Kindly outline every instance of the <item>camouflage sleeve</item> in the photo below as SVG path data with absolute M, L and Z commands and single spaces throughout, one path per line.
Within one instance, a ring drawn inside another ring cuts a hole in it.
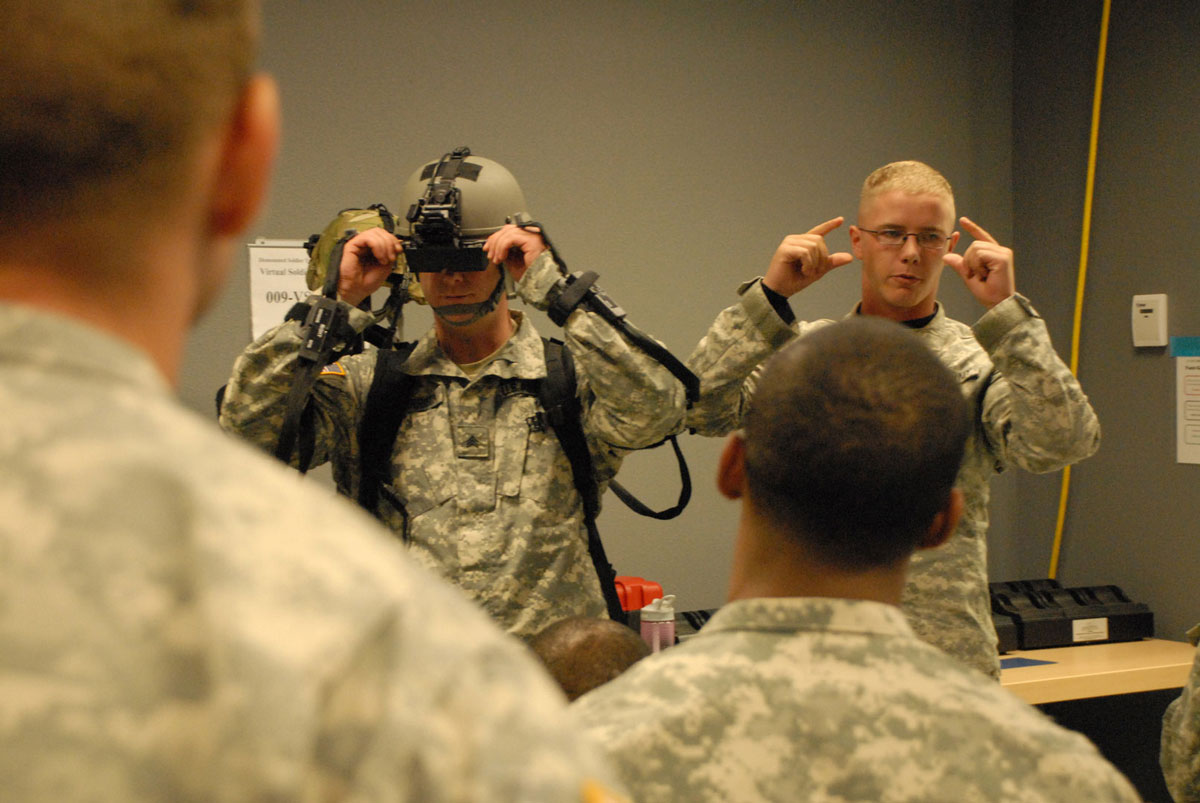
M 1171 703 L 1164 714 L 1161 741 L 1160 761 L 1167 786 L 1176 801 L 1191 801 L 1200 800 L 1200 650 L 1198 650 L 1188 682 L 1179 698 Z M 1200 637 L 1200 624 L 1190 632 Z
M 688 412 L 686 427 L 702 435 L 716 436 L 723 435 L 739 427 L 756 384 L 757 368 L 763 361 L 795 336 L 797 332 L 782 320 L 765 295 L 760 280 L 756 279 L 741 285 L 738 289 L 739 301 L 721 312 L 687 360 L 687 365 L 701 380 L 701 398 Z
M 683 385 L 664 365 L 635 345 L 602 317 L 578 306 L 569 316 L 563 329 L 563 339 L 575 362 L 578 389 L 583 406 L 583 425 L 591 444 L 600 480 L 611 478 L 625 452 L 654 445 L 681 429 L 685 403 Z M 543 254 L 530 267 L 517 285 L 517 292 L 526 303 L 544 311 L 547 307 L 547 295 L 562 276 L 548 252 Z
M 1003 465 L 1014 464 L 1028 471 L 1039 473 L 1054 471 L 1092 455 L 1099 448 L 1100 428 L 1098 420 L 1079 383 L 1054 350 L 1046 325 L 1026 298 L 1014 295 L 987 311 L 973 327 L 977 339 L 994 363 L 995 373 L 982 402 L 981 420 L 990 445 Z
M 286 321 L 267 332 L 248 346 L 235 362 L 230 380 L 226 387 L 219 417 L 220 427 L 237 434 L 270 453 L 275 449 L 286 412 L 286 400 L 292 385 L 302 343 L 302 324 L 297 321 Z M 336 448 L 351 448 L 356 437 L 358 412 L 373 375 L 373 350 L 361 355 L 342 359 L 322 370 L 312 391 L 315 446 L 312 465 L 318 465 L 330 459 Z M 375 321 L 371 314 L 339 302 L 348 311 L 351 328 L 361 333 Z M 292 464 L 297 465 L 298 455 L 293 454 Z
M 454 600 L 428 589 L 428 606 L 415 615 L 401 614 L 406 624 L 395 627 L 390 651 L 379 650 L 374 664 L 389 672 L 373 686 L 369 675 L 324 691 L 327 724 L 316 741 L 332 759 L 325 777 L 348 776 L 347 770 L 338 771 L 336 759 L 369 733 L 361 718 L 384 717 L 360 775 L 362 782 L 355 800 L 395 800 L 398 793 L 426 801 L 461 801 L 472 800 L 621 803 L 620 784 L 606 760 L 567 716 L 562 695 L 519 642 L 501 636 Z M 419 763 L 397 762 L 407 756 L 420 756 Z M 329 782 L 325 796 L 337 786 Z

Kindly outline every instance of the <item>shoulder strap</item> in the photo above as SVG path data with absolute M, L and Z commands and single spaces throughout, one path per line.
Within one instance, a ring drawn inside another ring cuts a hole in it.
M 311 392 L 321 371 L 330 361 L 352 349 L 360 340 L 348 323 L 347 313 L 338 305 L 336 291 L 339 272 L 338 268 L 346 243 L 356 232 L 350 228 L 335 242 L 330 255 L 326 279 L 322 294 L 313 298 L 308 302 L 295 305 L 285 316 L 285 320 L 302 320 L 301 329 L 302 342 L 299 349 L 291 387 L 285 401 L 285 411 L 274 455 L 284 463 L 289 463 L 301 434 L 302 425 L 312 422 Z M 311 463 L 314 433 L 309 432 L 307 444 L 301 444 L 302 453 L 299 468 L 303 474 Z M 337 342 L 344 343 L 340 350 Z
M 323 297 L 317 297 L 310 305 L 301 332 L 303 338 L 293 373 L 291 389 L 285 399 L 285 413 L 274 455 L 283 462 L 288 463 L 295 449 L 304 413 L 310 401 L 310 393 L 321 371 L 334 357 L 337 352 L 335 341 L 339 339 L 345 340 L 348 334 L 354 334 L 347 327 L 345 314 L 334 301 Z M 300 465 L 301 472 L 307 471 L 308 465 Z
M 675 505 L 658 511 L 647 506 L 622 485 L 614 479 L 610 481 L 609 487 L 618 498 L 629 508 L 640 515 L 660 520 L 668 520 L 677 517 L 686 507 L 690 501 L 692 489 L 689 470 L 676 435 L 670 435 L 665 440 L 648 448 L 655 448 L 669 441 L 676 457 L 681 483 L 680 493 Z
M 599 493 L 590 452 L 582 426 L 582 409 L 576 393 L 576 377 L 571 353 L 560 340 L 543 338 L 547 377 L 538 388 L 539 399 L 571 465 L 575 485 L 584 501 L 585 513 L 594 519 L 599 514 Z M 660 511 L 652 510 L 614 479 L 608 483 L 615 495 L 629 508 L 640 515 L 661 520 L 676 518 L 689 503 L 692 490 L 689 471 L 676 436 L 672 435 L 654 446 L 670 441 L 676 457 L 681 479 L 680 495 L 675 505 Z
M 538 385 L 538 396 L 551 426 L 570 463 L 574 484 L 583 501 L 587 528 L 589 553 L 599 580 L 610 618 L 623 623 L 627 621 L 616 590 L 615 570 L 606 555 L 596 522 L 599 511 L 599 491 L 591 456 L 582 424 L 582 408 L 578 399 L 574 366 L 570 352 L 561 341 L 543 338 L 547 377 Z M 616 495 L 630 508 L 641 515 L 662 519 L 672 518 L 680 513 L 689 501 L 691 492 L 690 478 L 686 463 L 676 440 L 672 435 L 670 439 L 678 460 L 683 485 L 678 503 L 673 507 L 663 511 L 652 510 L 613 480 L 610 485 Z
M 572 356 L 563 343 L 554 339 L 542 338 L 547 375 L 538 385 L 538 397 L 548 420 L 571 465 L 574 483 L 583 500 L 585 515 L 592 520 L 599 513 L 599 494 L 592 461 L 582 425 L 582 410 L 576 391 L 576 378 Z
M 627 621 L 616 590 L 615 570 L 607 558 L 596 523 L 599 507 L 599 493 L 590 452 L 582 425 L 582 410 L 576 391 L 576 378 L 571 354 L 561 341 L 543 338 L 544 353 L 547 373 L 546 378 L 538 384 L 538 397 L 552 430 L 559 441 L 570 463 L 574 485 L 582 499 L 588 536 L 588 550 L 596 572 L 610 619 L 623 623 Z
M 401 368 L 417 344 L 408 341 L 390 349 L 379 349 L 373 379 L 368 392 L 358 434 L 360 458 L 360 479 L 357 502 L 374 516 L 381 490 L 390 480 L 391 459 L 399 429 L 405 415 L 414 384 L 414 379 Z

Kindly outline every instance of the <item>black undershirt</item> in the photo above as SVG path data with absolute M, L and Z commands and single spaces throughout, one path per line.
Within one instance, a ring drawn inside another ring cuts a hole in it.
M 788 302 L 788 298 L 780 294 L 767 287 L 763 281 L 762 286 L 765 295 L 767 299 L 782 320 L 789 325 L 796 320 L 795 315 Z
M 932 321 L 937 313 L 936 306 L 934 313 L 924 317 L 916 319 L 900 321 L 901 324 L 911 329 L 918 329 L 922 328 Z

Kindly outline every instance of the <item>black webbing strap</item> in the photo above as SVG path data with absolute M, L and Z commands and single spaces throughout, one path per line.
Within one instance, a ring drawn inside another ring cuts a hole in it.
M 588 551 L 598 578 L 610 618 L 623 624 L 627 621 L 616 590 L 615 571 L 605 552 L 596 523 L 596 518 L 599 512 L 599 491 L 590 452 L 582 425 L 582 409 L 577 395 L 574 365 L 570 353 L 561 341 L 543 338 L 547 376 L 538 387 L 538 396 L 547 418 L 570 463 L 574 484 L 583 501 L 585 521 L 588 532 Z
M 625 623 L 626 616 L 620 604 L 615 585 L 615 570 L 606 555 L 596 523 L 599 507 L 599 490 L 591 455 L 582 424 L 582 408 L 578 398 L 574 365 L 570 352 L 561 341 L 542 338 L 547 376 L 537 384 L 537 396 L 549 425 L 568 459 L 574 485 L 581 498 L 588 535 L 588 549 L 611 619 Z M 389 490 L 393 450 L 416 380 L 402 369 L 416 343 L 403 343 L 392 349 L 379 349 L 373 380 L 369 389 L 359 430 L 360 472 L 358 504 L 375 516 L 380 496 L 384 494 L 402 515 L 406 515 L 401 502 Z M 677 516 L 690 499 L 691 485 L 686 463 L 675 439 L 670 438 L 679 462 L 683 487 L 678 505 L 665 511 L 653 511 L 614 482 L 610 483 L 623 502 L 642 515 L 663 519 Z
M 381 221 L 386 231 L 393 234 L 395 233 L 395 217 L 382 202 L 368 205 L 367 209 L 376 211 L 380 216 Z
M 684 385 L 687 403 L 690 408 L 699 398 L 700 384 L 698 377 L 667 349 L 627 320 L 625 311 L 595 285 L 597 274 L 592 271 L 571 274 L 542 226 L 535 221 L 521 221 L 518 225 L 525 229 L 530 229 L 539 234 L 564 277 L 558 291 L 551 291 L 547 313 L 557 326 L 564 326 L 571 312 L 581 304 L 585 304 L 589 310 L 599 315 L 637 346 L 662 365 Z
M 580 273 L 568 275 L 564 280 L 564 285 L 560 292 L 552 299 L 547 309 L 547 315 L 558 327 L 564 327 L 570 314 L 583 300 L 598 278 L 598 274 L 590 271 Z
M 644 504 L 618 482 L 614 479 L 610 481 L 609 486 L 616 496 L 629 508 L 640 515 L 660 520 L 667 520 L 675 518 L 683 512 L 690 500 L 692 489 L 689 470 L 676 436 L 672 435 L 663 441 L 650 448 L 655 448 L 669 441 L 675 454 L 680 474 L 681 488 L 677 503 L 673 506 L 660 511 L 656 511 Z
M 357 502 L 372 515 L 376 515 L 379 498 L 391 481 L 391 467 L 393 450 L 415 382 L 412 376 L 403 371 L 402 366 L 415 347 L 415 342 L 399 343 L 395 348 L 379 350 L 375 365 L 373 380 L 368 392 L 359 429 L 360 477 Z M 389 501 L 404 513 L 402 506 L 394 495 L 389 495 Z M 407 533 L 401 533 L 402 539 L 407 540 Z
M 462 146 L 455 149 L 451 152 L 445 154 L 436 162 L 428 164 L 422 170 L 420 180 L 430 180 L 430 189 L 434 182 L 440 179 L 450 185 L 460 176 L 469 180 L 476 181 L 481 170 L 482 164 L 464 162 L 471 154 L 469 147 Z
M 292 379 L 292 384 L 285 401 L 285 412 L 274 454 L 281 461 L 288 464 L 296 447 L 303 419 L 311 423 L 310 394 L 322 369 L 333 359 L 337 343 L 352 340 L 357 336 L 349 326 L 347 315 L 336 300 L 336 291 L 340 272 L 339 267 L 345 244 L 357 231 L 350 229 L 335 243 L 330 255 L 323 295 L 315 298 L 303 305 L 294 305 L 284 320 L 296 320 L 303 309 L 305 315 L 301 330 L 302 341 Z M 311 437 L 302 448 L 301 472 L 306 472 L 313 453 Z
M 595 518 L 599 511 L 599 495 L 592 462 L 581 420 L 582 411 L 576 391 L 576 377 L 571 354 L 560 341 L 543 338 L 544 352 L 547 375 L 538 388 L 538 395 L 547 419 L 564 450 L 571 466 L 575 485 L 583 500 L 585 516 Z
M 312 364 L 297 363 L 296 369 L 293 375 L 291 388 L 285 402 L 285 414 L 280 430 L 280 435 L 273 455 L 284 463 L 289 463 L 296 445 L 303 411 L 308 401 L 308 395 L 322 366 Z M 301 467 L 302 472 L 307 467 Z
M 537 231 L 564 277 L 556 292 L 551 290 L 547 312 L 552 321 L 560 326 L 564 326 L 571 312 L 581 304 L 601 317 L 623 334 L 635 345 L 662 365 L 684 385 L 687 403 L 689 408 L 700 398 L 700 379 L 667 349 L 628 321 L 625 311 L 595 285 L 598 275 L 591 271 L 571 274 L 543 228 L 537 222 L 523 221 L 517 225 Z M 675 505 L 657 512 L 647 506 L 615 480 L 610 481 L 610 486 L 617 497 L 632 510 L 641 515 L 661 520 L 676 518 L 690 501 L 691 491 L 690 473 L 676 437 L 672 435 L 665 439 L 670 441 L 679 466 L 681 481 L 680 495 Z
M 321 297 L 312 301 L 303 328 L 304 340 L 301 346 L 292 379 L 292 385 L 285 400 L 285 413 L 274 455 L 285 463 L 289 462 L 296 445 L 304 412 L 309 403 L 309 396 L 318 376 L 333 354 L 336 342 L 346 336 L 346 314 L 334 300 Z M 301 465 L 299 470 L 306 471 L 308 465 Z
M 699 378 L 667 349 L 653 338 L 628 321 L 625 312 L 597 287 L 593 285 L 584 295 L 581 303 L 585 304 L 588 310 L 597 314 L 622 333 L 636 346 L 662 365 L 684 385 L 687 403 L 689 407 L 699 399 L 700 389 Z

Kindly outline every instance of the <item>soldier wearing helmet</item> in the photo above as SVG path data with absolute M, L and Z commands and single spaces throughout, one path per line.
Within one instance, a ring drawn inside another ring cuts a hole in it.
M 589 553 L 584 503 L 573 483 L 569 459 L 551 431 L 533 386 L 548 373 L 542 339 L 527 316 L 511 307 L 506 285 L 524 303 L 546 311 L 570 283 L 539 228 L 529 225 L 524 196 L 511 172 L 463 147 L 417 169 L 404 187 L 405 214 L 393 233 L 377 225 L 347 239 L 338 267 L 337 300 L 355 331 L 364 332 L 376 319 L 359 305 L 406 265 L 434 313 L 434 326 L 417 341 L 401 367 L 413 386 L 391 452 L 390 473 L 374 512 L 400 536 L 420 562 L 455 583 L 509 631 L 525 637 L 568 615 L 604 616 L 605 604 Z M 573 360 L 581 421 L 601 494 L 628 451 L 654 445 L 681 426 L 684 406 L 683 388 L 667 368 L 601 316 L 581 305 L 566 313 L 562 337 Z M 236 363 L 221 411 L 221 424 L 269 450 L 278 440 L 289 382 L 302 342 L 299 321 L 288 320 L 250 345 Z M 354 496 L 362 479 L 358 459 L 363 411 L 377 369 L 374 349 L 328 364 L 313 387 L 310 426 L 314 462 L 332 461 L 340 490 Z

